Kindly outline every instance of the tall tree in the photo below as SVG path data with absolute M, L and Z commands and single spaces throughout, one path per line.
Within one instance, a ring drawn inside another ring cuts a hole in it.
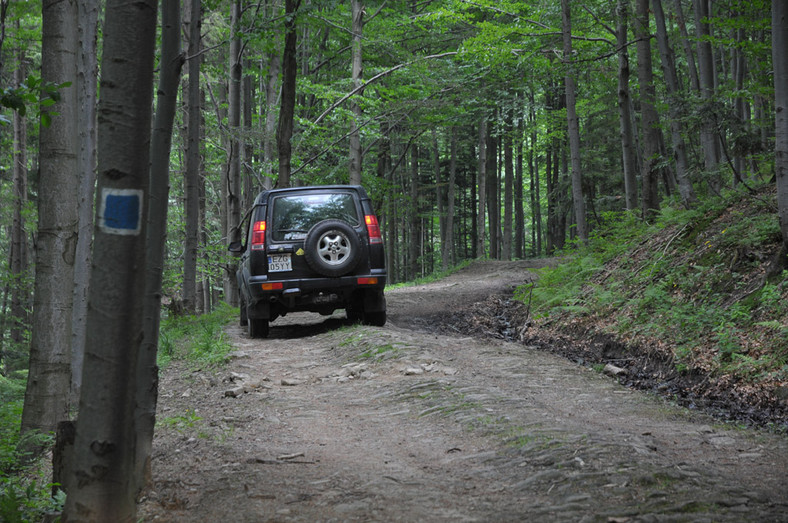
M 222 183 L 223 197 L 227 214 L 225 221 L 226 229 L 223 233 L 227 243 L 241 240 L 241 206 L 242 202 L 241 185 L 241 152 L 243 147 L 241 137 L 241 106 L 242 100 L 241 93 L 243 64 L 241 34 L 241 0 L 234 0 L 231 4 L 231 33 L 229 57 L 228 114 L 228 143 L 226 176 Z M 238 305 L 239 296 L 235 276 L 237 264 L 233 258 L 225 267 L 224 280 L 224 288 L 225 300 L 232 305 Z
M 628 24 L 630 4 L 630 0 L 618 0 L 616 11 L 618 23 L 616 33 L 618 52 L 618 103 L 625 196 L 625 202 L 627 210 L 633 210 L 638 209 L 637 166 L 636 150 L 633 127 L 632 108 L 629 83 L 630 79 L 630 70 L 628 46 Z
M 661 0 L 652 0 L 653 9 L 656 25 L 657 42 L 660 54 L 664 78 L 669 98 L 668 103 L 670 127 L 675 165 L 679 191 L 683 203 L 689 207 L 696 199 L 695 193 L 689 177 L 689 164 L 684 136 L 684 130 L 681 123 L 680 98 L 680 91 L 673 50 L 669 45 L 664 13 Z
M 157 13 L 156 0 L 143 0 L 132 4 L 117 0 L 109 0 L 106 5 L 98 127 L 98 218 L 94 232 L 93 263 L 89 293 L 88 331 L 84 363 L 83 379 L 75 438 L 73 464 L 67 479 L 68 495 L 64 515 L 65 520 L 112 521 L 133 521 L 136 516 L 134 462 L 136 439 L 134 412 L 137 363 L 143 336 L 144 269 L 146 265 L 146 226 L 144 218 L 145 201 L 149 191 L 149 181 L 153 68 Z
M 362 109 L 356 98 L 362 95 L 363 70 L 362 65 L 362 39 L 364 23 L 364 5 L 358 0 L 351 0 L 351 12 L 352 22 L 351 31 L 352 39 L 351 48 L 352 62 L 351 66 L 353 91 L 358 91 L 356 97 L 351 98 L 351 110 L 353 114 L 349 138 L 350 147 L 349 180 L 351 184 L 360 184 L 362 169 L 362 149 L 360 137 L 360 131 L 358 126 L 362 118 Z
M 450 128 L 450 154 L 449 177 L 447 187 L 447 207 L 446 226 L 444 242 L 445 246 L 442 257 L 444 261 L 444 271 L 450 266 L 455 264 L 455 244 L 454 240 L 455 232 L 456 184 L 457 158 L 457 148 L 458 144 L 457 129 L 455 125 Z
M 709 0 L 693 0 L 697 36 L 700 94 L 705 105 L 702 109 L 701 145 L 710 188 L 716 193 L 720 191 L 722 182 L 718 169 L 721 157 L 720 145 L 716 127 L 716 119 L 712 105 L 712 101 L 715 93 L 715 78 L 714 59 L 711 41 Z
M 181 0 L 164 0 L 161 4 L 161 54 L 155 116 L 153 124 L 150 159 L 149 195 L 147 201 L 145 284 L 143 308 L 143 338 L 136 365 L 135 400 L 134 418 L 136 447 L 134 454 L 135 462 L 134 469 L 135 491 L 139 491 L 151 481 L 150 465 L 158 390 L 158 377 L 157 356 L 161 310 L 161 293 L 166 240 L 169 191 L 169 163 L 173 125 L 177 104 L 179 83 L 184 57 L 181 53 Z
M 477 158 L 478 158 L 477 170 L 478 204 L 476 231 L 476 257 L 484 257 L 486 253 L 485 246 L 485 209 L 487 197 L 486 196 L 486 169 L 487 163 L 486 159 L 487 153 L 486 142 L 488 122 L 486 116 L 482 116 L 479 123 L 478 134 Z
M 777 191 L 778 212 L 783 241 L 782 264 L 783 268 L 788 267 L 788 64 L 786 60 L 788 53 L 788 3 L 775 0 L 772 4 L 772 53 L 774 68 L 775 105 L 775 163 Z
M 642 211 L 644 217 L 650 217 L 659 207 L 658 182 L 659 156 L 660 152 L 659 145 L 661 141 L 658 116 L 655 105 L 655 91 L 653 80 L 649 25 L 649 0 L 637 0 L 635 23 L 635 30 L 637 38 L 638 76 L 640 86 L 641 124 L 642 128 L 644 157 L 642 165 Z
M 503 232 L 502 241 L 501 258 L 505 260 L 511 260 L 512 255 L 513 233 L 514 192 L 513 145 L 511 115 L 507 113 L 505 124 L 505 133 L 503 142 L 504 170 L 504 179 Z
M 582 167 L 580 155 L 580 141 L 579 124 L 576 109 L 576 87 L 574 66 L 572 56 L 572 38 L 570 0 L 562 0 L 562 19 L 563 53 L 566 70 L 565 77 L 565 84 L 566 106 L 571 164 L 572 198 L 578 238 L 585 243 L 588 239 L 588 230 L 586 218 L 586 209 L 583 191 L 583 182 Z
M 282 91 L 277 134 L 277 139 L 279 159 L 279 175 L 277 187 L 289 187 L 290 183 L 292 150 L 291 141 L 294 125 L 296 90 L 297 62 L 296 58 L 297 48 L 296 18 L 301 0 L 285 0 L 285 39 L 283 57 L 283 66 Z
M 197 308 L 197 260 L 199 244 L 200 182 L 201 154 L 201 116 L 200 67 L 202 62 L 201 43 L 201 0 L 187 0 L 188 22 L 188 77 L 186 98 L 187 102 L 187 129 L 186 166 L 184 176 L 185 214 L 184 263 L 183 267 L 182 298 L 185 311 L 191 313 L 195 312 Z
M 29 372 L 22 419 L 22 431 L 39 430 L 46 432 L 54 431 L 58 422 L 68 419 L 70 407 L 71 371 L 72 313 L 75 252 L 78 237 L 77 192 L 79 185 L 77 169 L 77 89 L 73 85 L 60 90 L 60 100 L 55 103 L 50 125 L 40 130 L 40 173 L 38 197 L 39 218 Z M 45 0 L 42 5 L 42 79 L 60 85 L 73 82 L 76 78 L 78 49 L 76 2 Z
M 77 112 L 79 140 L 78 166 L 77 171 L 79 178 L 78 203 L 78 237 L 75 255 L 73 304 L 72 311 L 72 330 L 71 365 L 72 385 L 70 404 L 78 405 L 82 373 L 82 365 L 86 334 L 88 288 L 90 275 L 92 236 L 94 212 L 94 197 L 96 177 L 96 111 L 98 68 L 97 56 L 98 16 L 99 6 L 97 0 L 77 0 L 79 49 L 76 78 L 75 83 L 79 107 Z
M 24 281 L 29 272 L 29 251 L 24 213 L 28 200 L 27 137 L 27 118 L 17 111 L 13 114 L 12 161 L 13 213 L 11 229 L 11 240 L 9 258 L 10 279 L 9 283 L 11 328 L 10 333 L 10 341 L 15 348 L 21 347 L 25 340 L 24 331 L 29 320 L 28 315 L 29 295 Z M 26 67 L 25 49 L 20 49 L 18 53 L 18 64 L 14 72 L 14 83 L 19 86 L 24 79 Z

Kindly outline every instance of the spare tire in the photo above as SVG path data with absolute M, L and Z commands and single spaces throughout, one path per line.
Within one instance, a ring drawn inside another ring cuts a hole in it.
M 307 263 L 315 272 L 328 277 L 338 277 L 353 271 L 358 265 L 362 256 L 361 241 L 356 231 L 345 221 L 334 219 L 328 219 L 315 224 L 306 235 L 304 243 L 305 258 Z

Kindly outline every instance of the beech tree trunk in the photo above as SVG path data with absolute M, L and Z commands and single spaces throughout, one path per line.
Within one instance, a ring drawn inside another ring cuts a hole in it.
M 653 83 L 653 77 L 649 27 L 648 0 L 637 0 L 637 11 L 635 19 L 635 30 L 637 38 L 638 73 L 641 97 L 641 121 L 643 137 L 643 147 L 644 155 L 642 167 L 642 212 L 644 217 L 651 217 L 659 208 L 658 182 L 660 151 L 659 146 L 661 139 L 659 127 L 659 121 L 655 106 L 655 91 Z
M 73 464 L 67 478 L 67 497 L 64 521 L 132 521 L 136 519 L 134 460 L 137 436 L 134 412 L 137 366 L 143 335 L 143 304 L 145 291 L 146 243 L 145 202 L 149 193 L 149 182 L 153 70 L 157 12 L 155 0 L 143 0 L 133 3 L 109 0 L 106 6 L 103 47 L 102 80 L 98 113 L 98 210 L 93 243 L 93 268 L 90 282 L 88 323 L 83 378 L 75 440 Z
M 479 126 L 478 145 L 478 158 L 477 177 L 476 184 L 478 188 L 478 206 L 476 228 L 476 257 L 481 258 L 486 256 L 485 243 L 485 226 L 486 184 L 486 161 L 487 151 L 486 147 L 487 125 L 486 117 L 482 116 Z
M 697 35 L 700 91 L 701 99 L 706 103 L 711 103 L 715 90 L 714 60 L 710 41 L 710 30 L 708 21 L 709 15 L 709 0 L 693 0 Z M 710 106 L 702 112 L 703 122 L 701 130 L 701 146 L 703 151 L 705 168 L 709 182 L 709 187 L 716 193 L 720 193 L 722 182 L 718 169 L 721 157 L 720 145 L 716 129 L 716 123 Z
M 173 125 L 177 104 L 179 83 L 184 57 L 181 53 L 181 0 L 163 0 L 161 4 L 162 16 L 161 24 L 162 30 L 157 104 L 151 143 L 150 187 L 147 210 L 147 217 L 145 291 L 143 307 L 143 339 L 137 362 L 135 390 L 136 390 L 134 419 L 136 432 L 136 442 L 134 476 L 136 481 L 135 492 L 141 491 L 151 480 L 151 457 L 158 389 L 158 375 L 157 356 L 161 310 L 162 284 L 167 228 L 169 185 L 169 168 Z
M 61 89 L 61 99 L 52 108 L 51 125 L 40 128 L 40 175 L 38 197 L 38 213 L 39 217 L 29 371 L 22 418 L 22 432 L 33 430 L 52 433 L 59 422 L 69 419 L 71 380 L 72 315 L 74 267 L 78 233 L 77 195 L 79 184 L 77 169 L 78 137 L 77 128 L 77 88 L 73 86 Z M 78 49 L 76 1 L 45 0 L 42 5 L 42 80 L 59 84 L 73 81 L 76 76 Z
M 514 190 L 513 153 L 513 148 L 511 116 L 506 115 L 505 134 L 503 142 L 504 170 L 504 185 L 503 230 L 501 254 L 501 258 L 505 260 L 511 260 L 512 256 L 513 230 Z
M 83 356 L 86 336 L 88 291 L 92 258 L 91 254 L 96 176 L 96 118 L 98 73 L 97 50 L 98 20 L 99 5 L 97 0 L 77 0 L 79 49 L 77 68 L 78 72 L 75 83 L 79 105 L 78 117 L 79 146 L 77 174 L 79 178 L 78 207 L 78 237 L 75 256 L 72 316 L 72 340 L 71 369 L 72 381 L 70 402 L 73 406 L 78 404 L 81 385 Z
M 623 173 L 625 190 L 625 201 L 626 209 L 631 211 L 638 208 L 637 154 L 634 137 L 631 99 L 629 86 L 630 76 L 629 54 L 627 45 L 628 37 L 629 0 L 618 0 L 617 9 L 617 15 L 618 25 L 616 31 L 618 50 L 618 102 Z
M 652 0 L 653 9 L 656 25 L 657 39 L 665 82 L 669 99 L 669 116 L 673 153 L 676 169 L 676 174 L 679 192 L 681 199 L 685 206 L 689 206 L 697 200 L 689 176 L 689 166 L 683 128 L 681 121 L 681 112 L 679 107 L 680 90 L 675 65 L 675 60 L 673 51 L 669 44 L 665 22 L 665 18 L 661 0 Z
M 183 285 L 181 295 L 185 312 L 190 313 L 196 312 L 198 303 L 197 288 L 197 259 L 199 246 L 200 180 L 201 156 L 201 142 L 200 138 L 201 120 L 200 66 L 202 61 L 201 46 L 201 0 L 187 0 L 189 16 L 188 25 L 188 78 L 186 98 L 187 111 L 186 128 L 187 139 L 185 172 L 184 176 L 185 212 L 184 262 L 183 269 Z
M 291 159 L 291 140 L 293 132 L 296 89 L 296 78 L 297 72 L 296 47 L 297 39 L 295 18 L 300 4 L 300 0 L 285 0 L 285 41 L 283 57 L 283 71 L 282 90 L 277 137 L 279 160 L 279 177 L 277 187 L 290 187 Z
M 584 242 L 588 241 L 588 230 L 586 218 L 586 209 L 582 184 L 583 179 L 580 152 L 580 143 L 579 124 L 576 109 L 576 97 L 575 74 L 572 62 L 571 19 L 569 0 L 562 0 L 563 44 L 563 52 L 565 65 L 567 69 L 565 77 L 566 105 L 571 164 L 572 199 L 576 225 L 577 237 Z
M 775 164 L 777 191 L 778 212 L 783 241 L 783 268 L 788 267 L 788 64 L 785 59 L 788 54 L 788 4 L 775 0 L 772 4 L 772 52 L 774 67 L 775 105 Z
M 242 141 L 240 137 L 241 133 L 241 98 L 242 68 L 242 49 L 240 36 L 241 0 L 233 0 L 231 8 L 231 33 L 229 60 L 230 74 L 228 90 L 228 133 L 227 174 L 223 184 L 227 213 L 225 239 L 227 244 L 241 240 L 241 205 L 242 201 L 241 186 L 241 159 Z M 231 305 L 237 306 L 239 302 L 239 291 L 235 276 L 237 264 L 233 259 L 225 265 L 224 280 L 224 297 L 226 302 Z
M 26 227 L 23 212 L 27 203 L 28 183 L 26 118 L 14 110 L 13 117 L 13 129 L 12 180 L 14 197 L 9 264 L 11 276 L 8 286 L 10 298 L 10 316 L 11 320 L 10 341 L 14 353 L 24 345 L 24 333 L 29 322 L 28 312 L 30 297 L 26 279 L 29 275 L 29 252 Z M 14 85 L 21 85 L 26 74 L 26 61 L 24 49 L 18 52 L 19 63 L 14 73 Z M 13 370 L 17 366 L 9 361 L 9 368 Z M 6 329 L 0 332 L 1 337 Z
M 492 134 L 492 130 L 488 122 L 486 138 L 485 139 L 486 159 L 485 176 L 486 194 L 488 218 L 489 252 L 491 259 L 499 259 L 500 255 L 500 251 L 499 247 L 501 238 L 499 217 L 500 209 L 497 154 L 498 150 L 497 148 L 498 144 L 495 138 Z
M 362 150 L 359 130 L 358 126 L 362 118 L 362 108 L 357 101 L 359 96 L 363 96 L 363 90 L 359 90 L 356 95 L 351 99 L 350 104 L 353 115 L 349 137 L 350 146 L 349 163 L 349 182 L 354 185 L 361 184 L 362 162 Z M 363 81 L 362 54 L 362 41 L 364 6 L 359 0 L 351 0 L 351 7 L 352 25 L 351 29 L 352 39 L 352 86 L 354 91 L 360 88 Z
M 455 232 L 456 186 L 457 154 L 457 128 L 453 125 L 450 130 L 450 155 L 449 176 L 447 190 L 447 207 L 446 226 L 444 243 L 446 247 L 443 254 L 444 264 L 444 270 L 455 264 L 455 245 L 454 238 Z

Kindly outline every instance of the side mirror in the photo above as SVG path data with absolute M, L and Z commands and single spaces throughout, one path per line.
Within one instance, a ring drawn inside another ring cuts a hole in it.
M 243 245 L 241 241 L 235 241 L 231 243 L 230 243 L 228 247 L 228 251 L 231 253 L 236 256 L 240 256 L 244 251 L 245 250 Z

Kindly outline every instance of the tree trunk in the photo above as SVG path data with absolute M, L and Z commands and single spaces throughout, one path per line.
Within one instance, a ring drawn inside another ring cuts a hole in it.
M 503 146 L 504 160 L 504 201 L 503 224 L 503 234 L 502 241 L 501 258 L 508 261 L 512 259 L 513 228 L 514 188 L 513 155 L 513 148 L 511 116 L 507 114 L 506 118 L 504 142 Z
M 514 214 L 514 233 L 515 243 L 514 254 L 517 259 L 524 258 L 525 233 L 524 200 L 524 188 L 523 190 L 524 178 L 523 168 L 524 162 L 524 131 L 523 118 L 519 118 L 517 127 L 516 140 L 515 167 L 514 202 L 515 207 Z
M 232 4 L 231 25 L 232 37 L 230 41 L 230 73 L 228 93 L 228 120 L 229 144 L 227 174 L 223 184 L 227 213 L 227 228 L 225 232 L 226 243 L 241 241 L 241 205 L 242 201 L 241 186 L 241 158 L 242 142 L 240 137 L 241 111 L 242 51 L 240 35 L 241 27 L 241 0 L 234 0 Z M 237 267 L 237 262 L 233 259 L 225 265 L 224 280 L 224 292 L 225 300 L 228 304 L 237 306 L 239 301 L 238 289 L 235 275 Z
M 444 182 L 441 175 L 440 155 L 437 129 L 432 129 L 432 136 L 433 170 L 435 174 L 436 186 L 435 197 L 436 195 L 436 205 L 438 214 L 439 234 L 439 239 L 442 269 L 446 270 L 449 264 L 445 258 L 446 248 L 446 216 L 445 199 Z
M 78 72 L 75 84 L 80 109 L 78 113 L 79 144 L 78 166 L 77 171 L 79 179 L 78 208 L 78 237 L 75 257 L 72 317 L 72 341 L 71 370 L 72 380 L 70 405 L 78 405 L 81 384 L 83 358 L 86 335 L 88 290 L 90 275 L 96 172 L 96 116 L 98 71 L 97 52 L 98 16 L 99 6 L 97 0 L 78 0 L 77 5 L 79 26 L 78 31 L 79 41 Z
M 136 442 L 134 475 L 136 483 L 135 492 L 141 491 L 151 480 L 151 457 L 158 389 L 158 377 L 157 356 L 161 310 L 161 296 L 167 225 L 169 186 L 169 164 L 173 125 L 177 104 L 179 83 L 184 57 L 181 53 L 181 0 L 165 0 L 161 2 L 162 18 L 161 53 L 156 111 L 151 142 L 150 186 L 147 209 L 147 224 L 145 274 L 145 291 L 143 307 L 143 339 L 137 362 L 135 390 L 135 418 Z
M 455 264 L 455 244 L 454 240 L 455 220 L 455 193 L 457 162 L 457 129 L 453 125 L 450 130 L 450 154 L 449 177 L 447 189 L 447 209 L 445 239 L 444 240 L 446 247 L 444 251 L 445 269 Z
M 350 184 L 356 185 L 361 184 L 362 162 L 362 149 L 358 125 L 362 118 L 362 110 L 360 105 L 357 101 L 358 96 L 363 96 L 363 90 L 359 90 L 351 100 L 350 104 L 353 115 L 349 138 L 350 145 L 349 176 Z M 352 38 L 352 86 L 354 91 L 360 88 L 363 81 L 362 56 L 362 41 L 364 6 L 359 0 L 351 0 L 352 26 L 351 30 Z
M 300 4 L 300 0 L 285 0 L 285 41 L 283 59 L 283 69 L 282 92 L 277 135 L 277 139 L 279 158 L 279 177 L 277 187 L 290 187 L 291 159 L 291 139 L 293 131 L 296 90 L 297 63 L 296 56 L 296 13 Z
M 268 71 L 265 86 L 265 131 L 263 139 L 263 169 L 264 173 L 263 184 L 263 189 L 271 189 L 276 172 L 274 149 L 276 132 L 277 116 L 276 106 L 279 95 L 278 83 L 281 66 L 281 38 L 278 32 L 273 35 L 273 49 L 268 56 Z M 271 17 L 276 11 L 276 2 L 272 2 L 271 11 Z
M 566 70 L 565 82 L 568 129 L 572 174 L 571 172 L 573 206 L 577 229 L 577 237 L 585 243 L 588 239 L 588 231 L 586 219 L 586 214 L 582 183 L 582 168 L 580 154 L 580 142 L 579 125 L 576 110 L 576 94 L 574 66 L 572 63 L 571 16 L 569 0 L 562 0 L 563 42 L 563 53 Z
M 642 168 L 642 212 L 645 219 L 651 216 L 659 209 L 658 182 L 658 175 L 660 134 L 658 117 L 655 107 L 655 92 L 653 80 L 649 26 L 648 0 L 637 0 L 637 11 L 635 19 L 635 30 L 637 38 L 638 69 L 641 97 L 641 119 L 643 131 L 643 144 L 644 156 Z
M 88 323 L 83 379 L 75 441 L 73 466 L 67 478 L 68 495 L 64 515 L 66 521 L 132 521 L 136 518 L 134 462 L 137 435 L 134 414 L 137 362 L 143 337 L 144 270 L 146 263 L 146 226 L 143 213 L 149 182 L 153 69 L 157 11 L 155 1 L 124 2 L 111 0 L 107 3 L 104 29 L 102 79 L 98 116 L 98 220 L 94 231 L 93 268 L 90 281 Z
M 629 0 L 619 0 L 617 7 L 617 42 L 619 50 L 618 57 L 618 101 L 621 143 L 622 147 L 622 154 L 626 209 L 631 211 L 638 208 L 637 169 L 637 154 L 634 139 L 633 121 L 631 110 L 631 100 L 629 84 L 630 76 L 629 54 L 627 44 L 628 36 Z
M 693 0 L 696 24 L 698 53 L 700 90 L 702 100 L 706 104 L 710 104 L 715 93 L 714 64 L 711 43 L 709 42 L 710 32 L 708 20 L 709 16 L 709 0 Z M 703 117 L 703 124 L 701 130 L 701 145 L 704 156 L 704 162 L 709 182 L 709 187 L 716 193 L 720 193 L 722 182 L 718 170 L 721 157 L 719 141 L 716 129 L 716 124 L 711 107 L 707 107 L 702 113 Z
M 485 257 L 486 252 L 485 249 L 485 227 L 486 184 L 486 159 L 487 151 L 486 147 L 487 125 L 486 117 L 482 116 L 479 127 L 478 144 L 478 158 L 477 179 L 476 184 L 478 188 L 478 207 L 476 227 L 476 257 L 481 258 Z
M 410 176 L 410 198 L 411 202 L 410 211 L 410 230 L 411 236 L 408 245 L 408 250 L 409 258 L 407 279 L 410 280 L 417 278 L 419 271 L 419 257 L 421 238 L 421 227 L 419 190 L 419 146 L 414 142 L 411 146 L 412 154 Z
M 242 82 L 242 100 L 243 148 L 242 146 L 243 155 L 241 163 L 242 191 L 242 196 L 240 209 L 241 213 L 252 206 L 254 199 L 259 191 L 258 184 L 255 183 L 255 173 L 253 167 L 254 159 L 253 144 L 247 137 L 251 136 L 254 132 L 252 119 L 254 98 L 253 77 L 248 73 L 244 75 Z M 244 60 L 245 67 L 248 71 L 251 65 L 249 60 Z
M 784 256 L 788 251 L 788 64 L 785 59 L 788 54 L 788 4 L 776 0 L 772 5 L 772 52 L 774 68 L 775 102 L 775 162 L 778 211 L 784 248 L 783 268 L 788 267 L 788 259 Z
M 537 146 L 537 128 L 535 124 L 536 117 L 535 112 L 535 98 L 532 91 L 529 93 L 530 105 L 529 120 L 531 124 L 531 136 L 528 155 L 529 155 L 530 189 L 532 220 L 535 231 L 534 246 L 532 249 L 534 256 L 539 256 L 542 252 L 542 236 L 541 195 L 541 185 L 539 173 L 539 164 L 535 154 L 535 150 Z
M 25 333 L 28 327 L 30 294 L 26 280 L 29 276 L 29 250 L 24 216 L 24 212 L 28 199 L 27 141 L 26 118 L 17 111 L 13 112 L 13 152 L 12 156 L 13 212 L 9 258 L 10 278 L 9 283 L 11 328 L 10 329 L 10 341 L 15 352 L 24 345 Z M 19 65 L 14 72 L 14 85 L 21 85 L 26 75 L 25 57 L 24 50 L 19 51 Z
M 674 0 L 675 14 L 676 22 L 679 28 L 682 38 L 682 42 L 686 56 L 687 67 L 689 72 L 691 89 L 696 92 L 699 91 L 699 81 L 697 68 L 694 54 L 687 29 L 682 6 L 682 0 Z
M 68 420 L 70 407 L 73 282 L 75 256 L 78 234 L 77 194 L 79 186 L 77 167 L 78 142 L 77 123 L 77 91 L 74 85 L 61 90 L 61 100 L 54 105 L 51 125 L 40 127 L 40 173 L 38 197 L 39 218 L 29 372 L 22 419 L 22 432 L 37 430 L 44 432 L 55 431 L 58 421 Z M 58 84 L 71 81 L 76 77 L 78 46 L 76 1 L 47 1 L 42 4 L 42 80 Z
M 182 298 L 185 312 L 192 314 L 196 312 L 198 307 L 197 284 L 197 261 L 199 245 L 200 181 L 201 153 L 201 142 L 200 137 L 202 105 L 200 87 L 200 68 L 202 60 L 201 47 L 201 0 L 187 0 L 189 13 L 188 30 L 188 80 L 186 97 L 187 103 L 187 138 L 186 165 L 184 178 L 185 210 L 185 230 Z
M 676 174 L 680 196 L 685 206 L 689 206 L 697 200 L 689 176 L 689 165 L 681 120 L 682 115 L 680 109 L 680 89 L 676 72 L 674 54 L 669 44 L 667 34 L 663 9 L 661 0 L 652 0 L 657 32 L 657 40 L 660 53 L 664 77 L 668 95 L 669 115 L 673 152 L 676 168 Z
M 492 130 L 488 123 L 486 138 L 485 136 L 486 162 L 485 173 L 487 178 L 485 179 L 488 220 L 489 226 L 489 251 L 491 259 L 499 259 L 500 255 L 499 247 L 501 236 L 499 215 L 500 211 L 499 184 L 498 180 L 497 143 L 496 139 L 492 134 Z

